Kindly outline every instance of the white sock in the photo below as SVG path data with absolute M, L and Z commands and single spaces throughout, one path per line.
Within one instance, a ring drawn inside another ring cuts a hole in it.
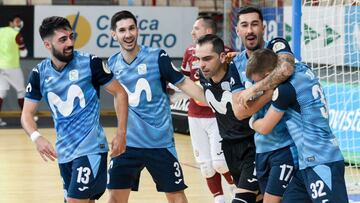
M 224 195 L 218 195 L 214 197 L 214 203 L 225 203 Z

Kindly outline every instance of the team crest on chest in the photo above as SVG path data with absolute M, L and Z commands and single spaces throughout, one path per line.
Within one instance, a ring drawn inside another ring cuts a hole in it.
M 146 64 L 139 64 L 137 67 L 138 73 L 139 75 L 143 75 L 147 73 L 147 68 Z
M 223 82 L 222 81 L 221 86 L 222 90 L 229 91 L 231 91 L 230 83 L 227 81 Z
M 76 70 L 71 70 L 69 73 L 69 80 L 71 81 L 75 81 L 79 79 L 79 72 Z

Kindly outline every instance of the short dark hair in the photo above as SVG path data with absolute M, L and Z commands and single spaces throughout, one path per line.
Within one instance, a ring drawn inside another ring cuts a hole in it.
M 13 21 L 17 18 L 18 18 L 22 19 L 20 15 L 18 14 L 14 14 L 9 17 L 8 18 L 8 23 L 12 22 Z
M 212 34 L 216 34 L 217 32 L 217 26 L 216 22 L 212 17 L 205 15 L 201 15 L 197 17 L 197 21 L 198 20 L 202 19 L 204 22 L 205 23 L 206 27 L 212 29 Z
M 259 16 L 259 18 L 262 22 L 263 20 L 263 16 L 261 10 L 259 8 L 251 6 L 246 6 L 248 7 L 242 7 L 237 14 L 237 20 L 239 20 L 240 15 L 251 13 L 257 13 Z
M 200 45 L 200 46 L 207 43 L 211 43 L 213 46 L 213 51 L 220 55 L 223 51 L 224 53 L 224 43 L 222 39 L 216 35 L 214 34 L 206 34 L 198 39 L 196 44 Z
M 258 49 L 252 53 L 252 54 L 248 61 L 246 69 L 246 75 L 249 79 L 254 74 L 263 74 L 268 71 L 272 71 L 277 65 L 278 60 L 277 56 L 276 52 L 275 54 L 271 49 L 261 48 L 263 49 Z
M 69 29 L 71 30 L 72 28 L 68 20 L 65 18 L 58 16 L 50 16 L 52 17 L 48 17 L 43 20 L 42 23 L 39 28 L 39 32 L 42 39 L 43 39 L 54 34 L 55 30 L 62 29 Z
M 123 11 L 120 11 L 114 14 L 111 19 L 111 30 L 115 30 L 116 28 L 116 23 L 121 20 L 126 19 L 133 19 L 134 22 L 137 27 L 137 22 L 136 18 L 131 12 L 126 10 L 121 10 Z

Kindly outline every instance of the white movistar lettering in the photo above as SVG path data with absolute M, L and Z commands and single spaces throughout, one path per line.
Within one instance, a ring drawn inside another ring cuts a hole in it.
M 53 112 L 55 117 L 57 117 L 57 111 L 58 110 L 61 114 L 65 117 L 69 116 L 72 112 L 73 111 L 74 103 L 75 98 L 79 98 L 79 103 L 81 108 L 85 108 L 85 99 L 84 94 L 80 87 L 77 85 L 71 85 L 68 90 L 67 97 L 67 98 L 64 102 L 59 96 L 52 92 L 50 92 L 47 94 L 50 107 Z M 55 105 L 57 109 L 56 111 Z
M 205 93 L 206 98 L 208 102 L 218 113 L 222 114 L 226 114 L 227 112 L 227 107 L 226 107 L 229 102 L 232 103 L 232 93 L 228 91 L 224 91 L 221 98 L 221 99 L 220 103 L 215 97 L 211 91 L 207 89 Z
M 152 94 L 150 86 L 147 80 L 143 78 L 140 78 L 137 82 L 135 87 L 135 91 L 134 92 L 130 92 L 126 86 L 124 84 L 123 86 L 126 91 L 128 94 L 129 101 L 129 105 L 133 107 L 137 107 L 138 106 L 140 102 L 140 98 L 141 94 L 143 91 L 145 92 L 147 101 L 150 102 L 152 98 Z
M 330 109 L 329 114 L 331 115 L 329 116 L 330 120 L 329 123 L 332 128 L 338 130 L 343 131 L 347 131 L 360 132 L 360 108 L 351 111 L 347 111 L 334 109 Z

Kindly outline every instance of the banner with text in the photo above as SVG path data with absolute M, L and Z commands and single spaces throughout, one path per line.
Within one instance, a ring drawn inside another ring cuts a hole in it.
M 56 15 L 66 17 L 70 22 L 77 35 L 75 49 L 97 55 L 100 57 L 107 57 L 119 51 L 119 44 L 110 36 L 110 23 L 112 15 L 117 12 L 123 10 L 129 10 L 137 17 L 139 31 L 138 44 L 161 48 L 168 52 L 171 57 L 182 57 L 185 49 L 192 43 L 190 32 L 191 32 L 192 26 L 198 15 L 198 9 L 195 7 L 132 7 L 110 6 L 35 6 L 34 30 L 37 32 L 34 35 L 34 44 L 38 46 L 34 49 L 34 57 L 46 57 L 50 55 L 44 47 L 41 39 L 37 31 L 43 19 L 49 16 Z
M 344 84 L 328 83 L 328 84 L 324 82 L 324 91 L 326 95 L 329 107 L 329 122 L 334 134 L 335 134 L 339 141 L 340 147 L 346 159 L 352 162 L 360 163 L 360 96 L 359 86 L 352 86 Z

